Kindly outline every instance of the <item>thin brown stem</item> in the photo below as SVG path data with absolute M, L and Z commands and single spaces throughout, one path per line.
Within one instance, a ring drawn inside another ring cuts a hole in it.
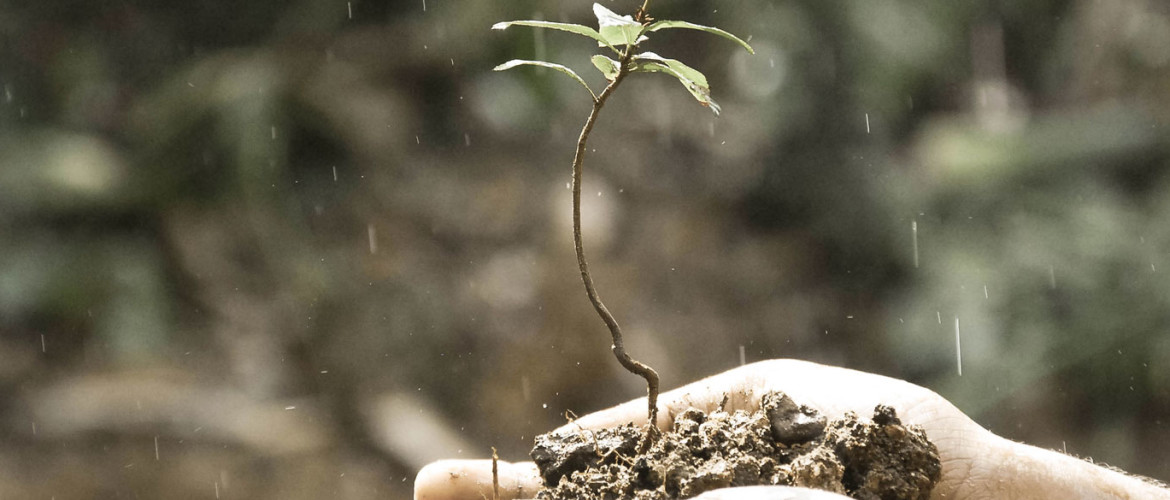
M 609 329 L 612 339 L 612 351 L 619 362 L 625 369 L 644 378 L 648 387 L 648 420 L 650 429 L 656 429 L 657 409 L 657 399 L 659 392 L 659 376 L 654 369 L 630 357 L 625 349 L 623 337 L 619 324 L 600 299 L 590 275 L 583 247 L 581 225 L 581 190 L 583 163 L 586 150 L 586 144 L 600 111 L 608 99 L 629 73 L 629 64 L 634 53 L 634 47 L 628 44 L 620 62 L 618 71 L 614 78 L 597 97 L 579 138 L 573 162 L 572 190 L 573 194 L 573 230 L 576 255 L 583 283 L 588 297 L 597 313 Z
M 492 447 L 492 467 L 493 489 L 493 495 L 492 500 L 500 500 L 499 490 L 498 457 L 497 451 L 495 447 Z
M 649 25 L 653 20 L 648 14 L 648 11 L 647 11 L 650 0 L 644 0 L 644 1 L 641 7 L 635 11 L 635 15 L 634 16 L 635 20 L 641 23 L 645 26 Z

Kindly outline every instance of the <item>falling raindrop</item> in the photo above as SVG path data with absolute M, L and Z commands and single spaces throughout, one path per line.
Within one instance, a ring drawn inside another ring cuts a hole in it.
M 378 249 L 377 244 L 377 240 L 375 226 L 371 223 L 367 225 L 367 229 L 369 244 L 369 249 L 371 254 L 376 254 Z
M 919 267 L 919 256 L 918 235 L 918 231 L 917 224 L 916 220 L 914 220 L 911 227 L 912 231 L 913 253 L 913 259 L 914 267 L 917 268 Z
M 739 354 L 740 366 L 746 365 L 746 361 L 745 346 L 741 344 L 740 346 L 739 344 Z
M 961 341 L 960 334 L 959 318 L 956 315 L 955 320 L 955 335 L 956 355 L 958 377 L 962 375 Z
M 866 131 L 868 135 L 870 132 L 870 126 L 869 117 L 868 113 L 865 113 L 865 117 Z

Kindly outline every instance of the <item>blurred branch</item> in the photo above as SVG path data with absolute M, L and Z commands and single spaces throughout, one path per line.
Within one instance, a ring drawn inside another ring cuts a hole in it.
M 298 400 L 262 401 L 252 399 L 237 390 L 169 379 L 170 374 L 150 372 L 124 372 L 115 374 L 80 376 L 36 388 L 21 398 L 22 414 L 8 419 L 15 432 L 27 434 L 33 421 L 39 437 L 75 439 L 86 433 L 104 432 L 127 433 L 165 433 L 183 438 L 220 441 L 248 447 L 267 455 L 297 454 L 322 449 L 332 442 L 331 431 L 321 424 L 327 421 L 319 411 Z
M 1047 175 L 1058 169 L 1067 174 L 1069 168 L 1080 168 L 1097 165 L 1100 160 L 1114 159 L 1151 150 L 1165 144 L 1165 136 L 1159 132 L 1159 123 L 1142 111 L 1140 106 L 1129 104 L 1059 112 L 1040 116 L 1021 126 L 1006 130 L 991 130 L 980 126 L 970 117 L 939 119 L 926 124 L 912 146 L 920 164 L 925 165 L 932 181 L 940 185 L 958 188 L 993 185 L 1013 181 L 1023 177 Z M 1128 162 L 1115 162 L 1115 166 L 1126 166 Z

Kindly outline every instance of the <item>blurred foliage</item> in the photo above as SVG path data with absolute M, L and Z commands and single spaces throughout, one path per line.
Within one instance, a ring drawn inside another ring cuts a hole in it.
M 643 386 L 610 359 L 607 337 L 578 287 L 569 233 L 569 165 L 572 145 L 589 105 L 576 83 L 548 71 L 491 73 L 494 63 L 514 57 L 567 61 L 597 89 L 601 78 L 586 65 L 594 47 L 568 35 L 489 31 L 495 21 L 522 18 L 589 23 L 591 2 L 101 2 L 0 2 L 0 423 L 0 497 L 408 498 L 416 467 L 441 456 L 485 457 L 490 446 L 520 458 L 534 435 L 562 422 L 566 408 L 580 414 L 641 395 Z M 1170 479 L 1170 290 L 1170 8 L 1156 0 L 931 3 L 790 0 L 655 2 L 655 18 L 683 18 L 750 36 L 756 57 L 696 34 L 662 32 L 647 46 L 704 69 L 725 111 L 716 119 L 667 79 L 633 78 L 597 128 L 585 182 L 585 226 L 598 287 L 627 331 L 630 352 L 658 368 L 667 388 L 735 366 L 742 346 L 747 360 L 794 356 L 902 377 L 934 389 L 999 434 Z M 955 325 L 962 331 L 962 377 L 956 373 Z M 621 14 L 638 5 L 606 2 Z

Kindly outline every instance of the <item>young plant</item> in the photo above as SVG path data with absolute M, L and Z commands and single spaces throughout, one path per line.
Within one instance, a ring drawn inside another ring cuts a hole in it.
M 579 75 L 564 65 L 544 61 L 524 60 L 512 60 L 493 68 L 498 71 L 529 65 L 551 68 L 568 75 L 585 87 L 593 99 L 593 106 L 579 137 L 572 165 L 573 234 L 577 261 L 586 293 L 595 310 L 610 331 L 612 339 L 612 350 L 619 363 L 627 370 L 645 379 L 648 387 L 648 420 L 650 433 L 654 433 L 657 414 L 657 399 L 659 391 L 659 376 L 653 368 L 632 358 L 626 351 L 620 326 L 601 300 L 592 281 L 583 249 L 581 226 L 581 182 L 586 143 L 601 109 L 625 78 L 632 73 L 663 73 L 677 78 L 698 102 L 718 115 L 721 108 L 710 97 L 710 89 L 705 76 L 700 72 L 675 59 L 668 59 L 652 52 L 639 52 L 639 44 L 648 40 L 648 34 L 659 30 L 683 28 L 703 31 L 724 37 L 739 44 L 753 55 L 753 49 L 743 40 L 721 29 L 682 21 L 653 20 L 647 13 L 649 0 L 645 0 L 633 16 L 620 16 L 599 4 L 593 3 L 593 11 L 598 20 L 599 30 L 583 25 L 534 20 L 503 22 L 493 25 L 492 29 L 502 30 L 512 26 L 523 26 L 561 30 L 591 38 L 614 54 L 617 60 L 600 54 L 591 57 L 591 62 L 604 76 L 608 83 L 600 94 L 595 93 Z

